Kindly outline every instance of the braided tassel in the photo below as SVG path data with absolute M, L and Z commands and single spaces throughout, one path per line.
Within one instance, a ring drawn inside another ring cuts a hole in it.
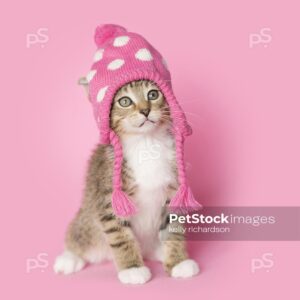
M 116 216 L 125 217 L 130 216 L 136 213 L 136 207 L 128 197 L 122 190 L 121 185 L 121 176 L 123 156 L 122 151 L 122 147 L 118 137 L 111 129 L 110 136 L 111 143 L 114 148 L 114 159 L 113 182 L 112 204 L 112 208 Z
M 177 160 L 178 176 L 179 184 L 180 182 L 179 188 L 176 194 L 172 199 L 169 205 L 172 211 L 178 211 L 182 213 L 186 213 L 192 211 L 198 210 L 202 207 L 195 199 L 190 188 L 187 184 L 186 180 L 186 176 L 184 162 L 184 150 L 183 143 L 184 141 L 182 135 L 178 132 L 174 132 L 175 136 L 176 144 L 176 154 Z
M 134 204 L 132 203 L 124 192 L 119 189 L 115 189 L 112 194 L 112 207 L 115 214 L 116 215 L 122 217 L 127 217 L 132 215 L 136 213 L 136 209 Z

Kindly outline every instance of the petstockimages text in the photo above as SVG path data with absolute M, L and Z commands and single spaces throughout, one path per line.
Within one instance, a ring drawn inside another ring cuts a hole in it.
M 195 213 L 191 215 L 180 215 L 172 213 L 170 216 L 170 224 L 175 222 L 183 224 L 246 224 L 248 225 L 259 226 L 263 224 L 275 224 L 275 216 L 238 216 L 230 214 L 231 215 L 226 215 L 223 213 L 214 216 Z

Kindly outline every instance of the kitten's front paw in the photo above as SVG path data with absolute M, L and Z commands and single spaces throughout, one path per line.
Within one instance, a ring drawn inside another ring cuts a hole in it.
M 191 259 L 188 259 L 181 262 L 173 267 L 171 272 L 171 276 L 175 278 L 188 278 L 194 276 L 198 274 L 200 270 L 198 265 L 195 261 Z
M 150 280 L 151 276 L 151 273 L 149 269 L 145 266 L 141 267 L 136 267 L 123 270 L 118 273 L 118 277 L 121 282 L 125 284 L 143 284 Z
M 56 258 L 53 269 L 55 273 L 62 273 L 66 275 L 79 271 L 83 268 L 85 264 L 84 260 L 79 257 L 68 251 L 65 251 L 65 252 Z

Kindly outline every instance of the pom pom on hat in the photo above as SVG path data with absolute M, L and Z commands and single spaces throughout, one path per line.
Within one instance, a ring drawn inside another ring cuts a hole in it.
M 94 39 L 97 46 L 98 48 L 111 38 L 115 37 L 118 34 L 124 33 L 128 31 L 123 27 L 118 25 L 110 24 L 104 24 L 106 25 L 101 25 L 96 28 L 94 38 Z

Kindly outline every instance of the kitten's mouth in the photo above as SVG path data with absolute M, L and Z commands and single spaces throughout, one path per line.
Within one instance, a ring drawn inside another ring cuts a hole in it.
M 144 125 L 148 123 L 156 124 L 154 123 L 157 123 L 149 119 L 147 119 L 143 122 L 141 122 L 143 123 L 138 126 L 140 128 Z

